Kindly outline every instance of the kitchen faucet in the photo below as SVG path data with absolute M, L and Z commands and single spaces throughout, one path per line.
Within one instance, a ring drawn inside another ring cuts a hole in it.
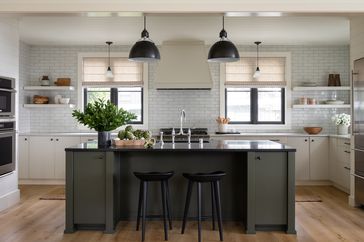
M 183 131 L 183 120 L 186 121 L 186 114 L 184 109 L 182 109 L 180 115 L 180 129 L 178 133 L 176 134 L 179 135 L 185 135 L 185 133 Z

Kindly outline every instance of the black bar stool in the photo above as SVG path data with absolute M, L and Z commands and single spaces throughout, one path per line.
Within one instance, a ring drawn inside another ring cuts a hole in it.
M 170 209 L 169 186 L 168 181 L 174 174 L 173 170 L 170 172 L 134 172 L 134 174 L 140 181 L 140 187 L 138 208 L 137 223 L 136 230 L 139 231 L 140 218 L 142 218 L 142 241 L 146 240 L 145 239 L 145 223 L 147 218 L 160 218 L 163 216 L 164 226 L 165 240 L 168 240 L 167 215 L 168 216 L 169 226 L 172 230 L 172 225 Z M 150 182 L 161 182 L 162 201 L 163 211 L 163 215 L 147 216 L 147 206 L 148 184 Z
M 184 234 L 188 213 L 193 185 L 196 181 L 197 185 L 197 201 L 198 217 L 197 215 L 198 223 L 198 241 L 201 242 L 201 224 L 202 216 L 201 212 L 202 206 L 201 202 L 202 190 L 202 183 L 210 183 L 211 187 L 211 192 L 212 214 L 212 220 L 213 230 L 215 230 L 215 207 L 216 209 L 218 222 L 220 241 L 223 241 L 223 233 L 221 213 L 220 190 L 220 181 L 227 173 L 220 171 L 216 172 L 208 173 L 198 173 L 192 174 L 184 173 L 183 176 L 189 180 L 187 195 L 186 200 L 183 220 L 182 227 L 182 234 Z

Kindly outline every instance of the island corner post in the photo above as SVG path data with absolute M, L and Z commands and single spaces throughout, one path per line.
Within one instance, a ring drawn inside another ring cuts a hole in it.
M 120 220 L 134 220 L 136 217 L 134 205 L 135 199 L 134 180 L 129 175 L 133 172 L 135 167 L 141 169 L 152 162 L 155 169 L 167 169 L 171 167 L 176 167 L 177 175 L 182 173 L 185 166 L 196 166 L 193 170 L 203 169 L 208 161 L 208 167 L 226 169 L 233 178 L 225 182 L 222 189 L 227 204 L 232 204 L 233 208 L 222 215 L 225 220 L 242 220 L 247 234 L 254 234 L 258 231 L 282 230 L 289 234 L 295 234 L 295 149 L 282 145 L 275 149 L 260 149 L 222 148 L 214 149 L 213 142 L 204 149 L 194 148 L 184 148 L 182 143 L 175 149 L 169 147 L 150 149 L 136 149 L 110 148 L 106 149 L 90 148 L 84 145 L 66 149 L 66 222 L 65 233 L 72 233 L 78 230 L 97 229 L 109 233 L 114 233 L 116 226 Z M 175 187 L 181 189 L 181 179 L 177 178 L 175 182 Z M 177 197 L 173 206 L 182 208 L 183 204 L 177 204 L 181 197 Z M 191 161 L 182 166 L 173 163 L 180 163 L 184 158 Z M 232 211 L 240 211 L 239 216 L 233 218 Z M 174 219 L 181 219 L 180 214 L 176 213 Z M 264 144 L 272 141 L 255 141 Z M 170 157 L 179 157 L 171 161 Z M 202 157 L 207 160 L 202 161 Z

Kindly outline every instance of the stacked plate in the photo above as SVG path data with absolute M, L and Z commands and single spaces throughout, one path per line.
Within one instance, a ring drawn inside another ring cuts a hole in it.
M 325 103 L 331 105 L 343 105 L 344 103 L 344 101 L 338 100 L 326 100 Z

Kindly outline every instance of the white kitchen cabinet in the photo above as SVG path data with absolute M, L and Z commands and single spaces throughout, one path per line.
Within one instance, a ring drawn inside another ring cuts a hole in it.
M 37 137 L 32 135 L 29 139 L 29 179 L 50 179 L 54 178 L 54 171 L 55 167 L 54 162 L 55 153 L 54 144 L 54 137 L 43 136 Z
M 350 188 L 350 141 L 347 139 L 342 139 L 330 137 L 330 144 L 332 143 L 332 146 L 330 145 L 330 179 L 336 187 L 344 191 L 345 192 L 349 192 Z
M 78 136 L 76 137 L 57 137 L 53 139 L 54 145 L 54 155 L 55 153 L 54 164 L 55 168 L 54 171 L 54 175 L 55 179 L 65 179 L 65 148 L 69 147 L 74 146 L 80 143 L 80 137 Z
M 65 148 L 76 145 L 80 143 L 80 136 L 71 137 L 37 136 L 31 136 L 29 137 L 20 137 L 19 142 L 19 172 L 19 178 L 24 180 L 40 179 L 65 180 Z
M 328 159 L 329 145 L 328 138 L 326 137 L 310 137 L 310 163 L 309 161 L 310 167 L 310 180 L 329 180 L 329 168 Z
M 20 179 L 28 179 L 29 177 L 29 141 L 27 136 L 19 136 L 18 141 L 18 174 Z
M 310 178 L 310 166 L 309 164 L 310 160 L 309 137 L 287 137 L 287 145 L 296 148 L 295 159 L 296 180 L 304 181 L 305 180 L 309 180 Z

